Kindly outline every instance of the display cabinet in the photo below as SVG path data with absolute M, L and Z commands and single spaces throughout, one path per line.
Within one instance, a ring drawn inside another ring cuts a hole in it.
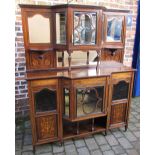
M 64 5 L 44 6 L 32 5 L 20 5 L 21 9 L 25 51 L 26 55 L 26 78 L 28 82 L 28 90 L 30 110 L 30 115 L 32 127 L 33 146 L 45 143 L 57 141 L 62 142 L 67 139 L 74 138 L 78 138 L 100 132 L 106 133 L 109 129 L 123 126 L 127 129 L 131 98 L 132 87 L 134 70 L 119 63 L 123 61 L 125 41 L 125 17 L 128 11 L 124 10 L 115 10 L 104 8 L 106 7 L 79 5 L 66 4 Z

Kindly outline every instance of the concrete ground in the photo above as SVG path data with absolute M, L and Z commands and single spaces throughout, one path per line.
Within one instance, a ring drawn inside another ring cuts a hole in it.
M 140 153 L 140 99 L 141 98 L 137 97 L 132 99 L 131 110 L 129 120 L 129 126 L 127 132 L 124 132 L 124 128 L 112 129 L 114 130 L 108 131 L 107 136 L 104 136 L 102 133 L 93 135 L 88 137 L 76 140 L 68 140 L 64 142 L 62 146 L 59 146 L 59 145 L 55 143 L 50 144 L 52 143 L 41 145 L 36 147 L 36 150 L 35 155 L 78 155 L 76 154 L 83 155 L 139 155 Z M 16 155 L 33 155 L 32 140 L 31 125 L 29 120 L 26 120 L 16 126 L 16 134 L 15 145 Z

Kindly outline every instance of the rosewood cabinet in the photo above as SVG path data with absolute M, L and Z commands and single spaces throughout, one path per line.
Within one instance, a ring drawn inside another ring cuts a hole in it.
M 57 141 L 62 142 L 66 139 L 77 138 L 100 132 L 107 132 L 109 129 L 124 126 L 127 130 L 131 98 L 134 70 L 122 64 L 124 53 L 126 26 L 125 19 L 128 11 L 124 10 L 118 10 L 108 9 L 104 7 L 66 4 L 64 5 L 45 6 L 31 5 L 20 5 L 21 9 L 25 51 L 26 55 L 26 67 L 27 71 L 26 78 L 28 82 L 28 90 L 30 110 L 30 115 L 32 127 L 33 146 L 45 143 Z

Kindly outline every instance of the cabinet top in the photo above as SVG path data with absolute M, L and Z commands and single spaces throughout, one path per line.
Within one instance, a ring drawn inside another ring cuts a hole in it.
M 87 5 L 72 4 L 68 4 L 52 5 L 36 5 L 24 4 L 20 4 L 18 5 L 22 8 L 34 8 L 38 9 L 36 8 L 41 9 L 52 9 L 67 8 L 83 8 L 88 9 L 86 8 L 93 9 L 101 9 L 105 11 L 106 12 L 121 12 L 128 13 L 129 11 L 130 10 L 115 9 L 109 9 L 103 6 Z
M 132 72 L 136 70 L 130 67 L 125 66 L 121 63 L 114 61 L 104 61 L 106 62 L 101 62 L 100 66 L 99 66 L 97 71 L 95 66 L 90 68 L 80 69 L 73 69 L 70 71 L 66 70 L 60 71 L 51 71 L 31 72 L 27 73 L 27 76 L 26 80 L 46 79 L 51 78 L 59 78 L 76 79 L 85 78 L 100 77 L 109 76 L 113 73 L 130 72 Z

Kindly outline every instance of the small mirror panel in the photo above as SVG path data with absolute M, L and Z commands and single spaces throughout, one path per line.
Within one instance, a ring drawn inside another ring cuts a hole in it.
M 37 14 L 31 17 L 28 17 L 28 26 L 29 38 L 29 42 L 32 43 L 50 43 L 50 19 L 43 16 L 39 14 Z
M 107 16 L 107 34 L 106 41 L 109 42 L 120 42 L 122 38 L 121 36 L 122 34 L 122 26 L 123 18 L 119 16 L 115 17 L 117 16 L 112 17 L 114 16 Z
M 56 44 L 66 44 L 66 16 L 65 12 L 60 12 L 62 13 L 56 13 Z

